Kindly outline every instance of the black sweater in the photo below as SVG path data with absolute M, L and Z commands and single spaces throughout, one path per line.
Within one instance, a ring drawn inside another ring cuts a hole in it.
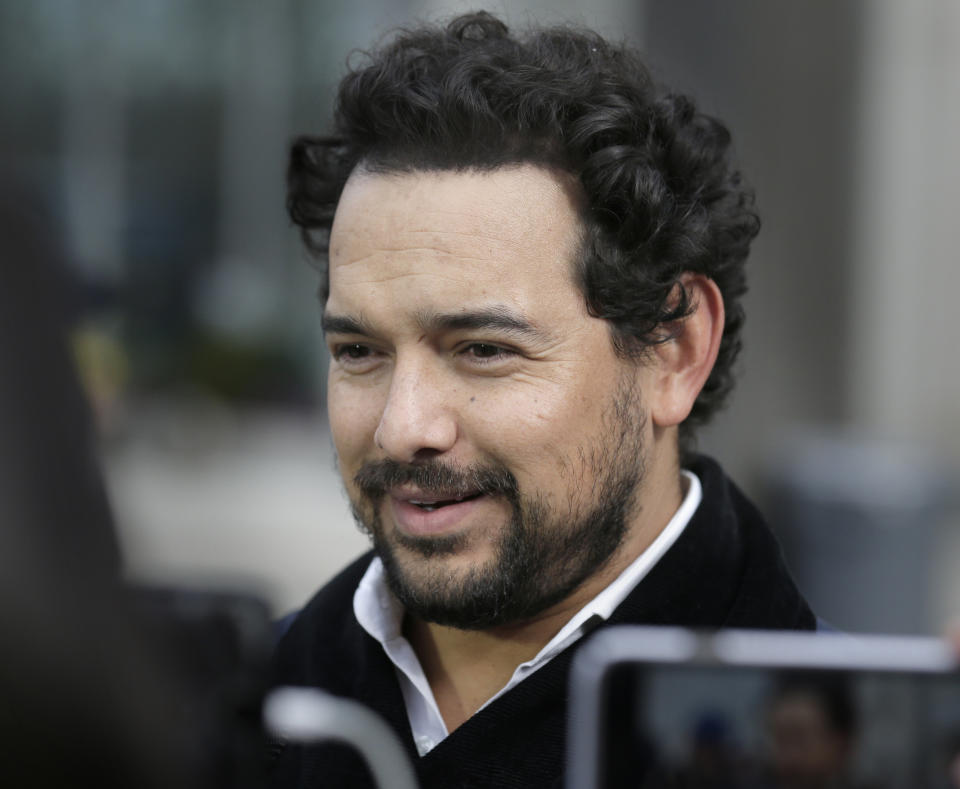
M 587 635 L 460 726 L 425 756 L 417 755 L 395 670 L 378 643 L 356 623 L 352 606 L 353 594 L 372 557 L 366 554 L 337 576 L 308 603 L 279 643 L 276 660 L 276 683 L 312 686 L 361 701 L 385 718 L 395 728 L 415 765 L 422 788 L 516 787 L 525 789 L 562 786 L 568 675 L 572 654 L 591 636 Z M 711 629 L 725 627 L 777 629 L 815 629 L 815 618 L 789 576 L 778 545 L 759 513 L 712 460 L 700 457 L 691 466 L 703 484 L 703 500 L 681 536 L 610 617 L 606 624 L 666 624 Z M 359 758 L 340 746 L 307 747 L 279 746 L 272 767 L 272 785 L 278 789 L 367 787 L 373 784 Z

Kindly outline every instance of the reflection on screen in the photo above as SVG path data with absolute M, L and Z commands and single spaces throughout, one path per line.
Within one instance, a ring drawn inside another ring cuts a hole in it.
M 643 789 L 941 789 L 960 788 L 960 681 L 956 677 L 827 671 L 775 671 L 767 669 L 634 666 L 614 669 L 606 682 L 605 787 L 639 787 Z

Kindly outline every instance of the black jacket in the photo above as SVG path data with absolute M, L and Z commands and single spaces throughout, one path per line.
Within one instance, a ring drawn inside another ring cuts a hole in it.
M 279 643 L 276 659 L 277 683 L 312 686 L 361 701 L 384 717 L 395 728 L 413 761 L 422 787 L 523 787 L 558 787 L 562 784 L 568 675 L 571 658 L 589 634 L 461 725 L 424 757 L 417 755 L 395 670 L 378 643 L 355 622 L 351 599 L 372 555 L 366 554 L 337 576 L 308 603 Z M 703 484 L 703 500 L 681 536 L 610 617 L 606 625 L 626 623 L 714 628 L 815 629 L 815 618 L 789 576 L 776 541 L 757 510 L 712 460 L 700 457 L 690 466 Z M 271 784 L 278 789 L 367 787 L 373 785 L 359 759 L 339 745 L 304 749 L 282 745 L 275 749 Z

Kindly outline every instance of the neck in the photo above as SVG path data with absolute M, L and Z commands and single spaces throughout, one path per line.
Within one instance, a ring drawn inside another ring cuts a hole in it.
M 469 631 L 435 624 L 408 617 L 404 624 L 404 632 L 417 654 L 448 730 L 452 731 L 468 719 L 488 700 L 506 685 L 519 665 L 535 657 L 572 615 L 542 616 L 535 621 L 480 631 Z
M 419 658 L 448 730 L 452 731 L 474 714 L 483 704 L 505 686 L 519 665 L 535 657 L 572 618 L 579 611 L 623 572 L 653 542 L 676 512 L 682 502 L 683 492 L 675 455 L 672 463 L 651 462 L 625 540 L 608 562 L 564 600 L 532 619 L 520 623 L 479 631 L 463 630 L 422 621 L 408 616 L 404 624 L 404 633 Z

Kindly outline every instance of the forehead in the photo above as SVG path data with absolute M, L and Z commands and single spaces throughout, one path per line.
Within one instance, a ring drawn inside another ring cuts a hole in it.
M 538 297 L 541 302 L 575 290 L 572 263 L 578 250 L 581 230 L 576 187 L 569 177 L 527 165 L 486 171 L 379 173 L 356 172 L 349 179 L 338 206 L 330 240 L 330 297 L 327 308 L 350 309 L 352 301 L 389 290 L 391 298 L 429 302 L 431 297 L 442 300 L 460 293 L 461 299 L 494 298 L 508 302 Z

